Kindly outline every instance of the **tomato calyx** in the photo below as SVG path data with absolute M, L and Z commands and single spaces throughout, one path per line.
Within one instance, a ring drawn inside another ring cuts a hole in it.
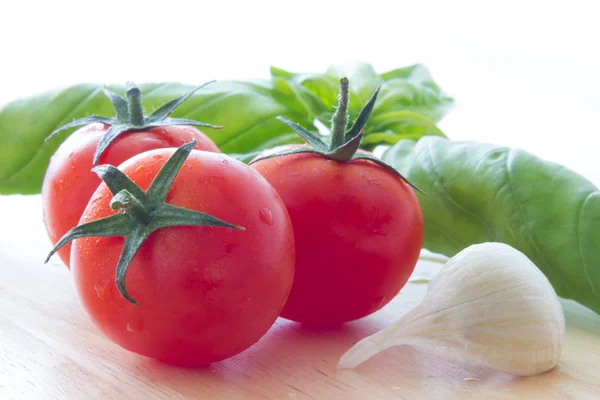
M 166 227 L 179 226 L 213 226 L 241 230 L 245 228 L 234 225 L 202 212 L 174 206 L 165 202 L 167 194 L 173 182 L 197 142 L 193 141 L 178 148 L 162 167 L 146 192 L 145 192 L 120 170 L 110 165 L 101 165 L 92 169 L 106 184 L 113 196 L 110 204 L 111 208 L 121 212 L 108 217 L 94 220 L 75 227 L 68 232 L 59 240 L 46 258 L 45 263 L 61 248 L 76 238 L 91 237 L 107 237 L 120 236 L 125 238 L 123 249 L 116 268 L 116 285 L 122 297 L 134 305 L 140 304 L 128 294 L 125 282 L 126 273 L 130 263 L 143 243 L 153 231 Z
M 337 109 L 332 117 L 331 138 L 329 145 L 324 142 L 321 138 L 299 125 L 283 117 L 279 116 L 276 118 L 287 125 L 307 142 L 307 146 L 260 155 L 248 163 L 252 164 L 258 161 L 281 156 L 305 153 L 317 154 L 331 160 L 344 163 L 354 160 L 368 160 L 391 172 L 414 189 L 422 194 L 427 194 L 413 184 L 393 167 L 380 159 L 368 153 L 358 152 L 364 133 L 364 128 L 373 109 L 380 89 L 379 85 L 371 98 L 362 109 L 350 129 L 346 130 L 348 123 L 349 80 L 344 76 L 340 81 L 340 92 Z
M 171 113 L 181 104 L 196 92 L 214 81 L 210 81 L 200 86 L 188 93 L 178 98 L 172 100 L 162 105 L 149 115 L 145 116 L 143 111 L 141 90 L 131 82 L 127 83 L 125 97 L 122 97 L 106 88 L 102 88 L 105 96 L 109 99 L 116 111 L 116 116 L 112 118 L 91 115 L 68 123 L 54 130 L 45 140 L 49 140 L 61 131 L 71 128 L 96 123 L 102 123 L 110 127 L 97 145 L 93 160 L 93 165 L 97 164 L 101 156 L 112 142 L 121 135 L 127 132 L 146 130 L 151 128 L 178 125 L 187 125 L 219 129 L 223 127 L 184 118 L 170 118 Z

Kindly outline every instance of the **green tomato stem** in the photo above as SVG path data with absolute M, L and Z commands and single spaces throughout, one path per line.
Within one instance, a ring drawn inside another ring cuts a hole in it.
M 110 202 L 110 205 L 113 210 L 120 211 L 124 214 L 132 218 L 137 224 L 142 225 L 147 224 L 150 214 L 147 208 L 143 203 L 127 190 L 123 189 L 116 194 Z
M 332 117 L 331 141 L 330 148 L 331 151 L 343 145 L 345 141 L 345 133 L 348 122 L 349 85 L 348 78 L 340 78 L 340 93 L 338 101 L 338 106 L 336 111 Z
M 144 122 L 145 122 L 142 104 L 141 95 L 141 91 L 137 86 L 132 83 L 127 83 L 126 94 L 128 101 L 128 106 L 130 118 L 130 123 L 135 126 L 144 126 Z

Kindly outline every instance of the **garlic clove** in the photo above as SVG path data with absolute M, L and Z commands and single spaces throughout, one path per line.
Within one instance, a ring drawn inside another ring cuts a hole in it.
M 341 368 L 353 368 L 374 355 L 392 346 L 407 344 L 430 346 L 441 346 L 457 350 L 466 358 L 513 375 L 524 376 L 541 373 L 553 368 L 558 362 L 564 341 L 565 327 L 564 315 L 556 293 L 543 273 L 522 253 L 508 245 L 500 243 L 484 243 L 469 247 L 453 257 L 431 281 L 424 299 L 420 304 L 398 321 L 387 328 L 361 341 L 343 355 L 338 365 Z

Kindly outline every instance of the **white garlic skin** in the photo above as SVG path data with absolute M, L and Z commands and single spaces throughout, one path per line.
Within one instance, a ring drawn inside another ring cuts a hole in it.
M 359 342 L 343 356 L 338 366 L 342 368 L 352 368 L 374 355 L 391 346 L 409 344 L 442 346 L 458 350 L 467 358 L 501 371 L 518 376 L 528 376 L 548 371 L 557 365 L 564 341 L 565 329 L 564 314 L 555 291 L 541 271 L 521 252 L 503 243 L 484 243 L 469 247 L 450 259 L 435 278 L 431 280 L 424 300 L 414 309 L 388 328 Z

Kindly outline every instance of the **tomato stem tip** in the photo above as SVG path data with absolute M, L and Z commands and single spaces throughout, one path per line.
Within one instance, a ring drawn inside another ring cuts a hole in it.
M 130 123 L 134 126 L 144 126 L 145 121 L 142 104 L 142 98 L 140 89 L 136 85 L 129 81 L 126 86 L 126 94 L 130 119 Z
M 345 138 L 345 134 L 348 123 L 349 88 L 349 83 L 348 78 L 344 77 L 340 79 L 340 92 L 338 98 L 338 105 L 336 110 L 332 117 L 331 138 L 331 142 L 329 150 L 333 151 L 344 144 Z

